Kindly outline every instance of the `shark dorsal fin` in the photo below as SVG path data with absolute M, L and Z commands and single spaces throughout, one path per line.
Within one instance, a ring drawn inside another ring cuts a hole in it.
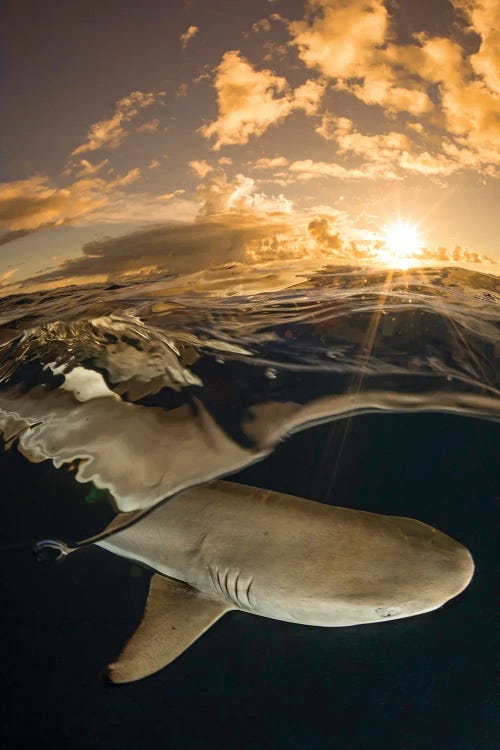
M 156 672 L 171 662 L 185 650 L 226 612 L 232 609 L 228 604 L 210 598 L 182 582 L 155 573 L 152 578 L 143 619 L 138 628 L 129 641 L 117 661 L 109 665 L 108 676 L 113 683 L 124 683 L 140 679 Z

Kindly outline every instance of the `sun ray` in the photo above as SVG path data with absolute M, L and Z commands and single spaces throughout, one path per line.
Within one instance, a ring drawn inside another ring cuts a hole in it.
M 379 253 L 379 258 L 383 263 L 391 268 L 405 270 L 411 266 L 419 264 L 419 259 L 420 251 L 423 245 L 418 226 L 410 222 L 399 219 L 384 228 L 383 243 Z

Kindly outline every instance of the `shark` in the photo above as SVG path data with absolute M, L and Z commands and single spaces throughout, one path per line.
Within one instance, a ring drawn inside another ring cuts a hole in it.
M 323 627 L 339 627 L 378 623 L 421 614 L 437 609 L 464 590 L 474 574 L 473 557 L 463 545 L 438 530 L 418 520 L 334 506 L 272 491 L 220 480 L 182 492 L 126 528 L 120 527 L 94 543 L 110 552 L 153 570 L 143 619 L 118 658 L 108 666 L 108 679 L 114 683 L 127 683 L 149 676 L 171 663 L 224 615 L 233 610 L 288 622 Z

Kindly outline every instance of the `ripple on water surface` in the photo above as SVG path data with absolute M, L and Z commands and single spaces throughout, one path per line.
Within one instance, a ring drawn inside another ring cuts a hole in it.
M 0 424 L 6 449 L 15 446 L 30 462 L 52 461 L 55 467 L 74 467 L 76 479 L 108 492 L 115 510 L 125 514 L 140 513 L 189 486 L 232 473 L 268 455 L 288 435 L 309 426 L 351 414 L 375 411 L 442 411 L 497 420 L 500 413 L 499 386 L 499 279 L 463 269 L 426 269 L 390 273 L 363 269 L 329 267 L 310 273 L 284 277 L 278 273 L 255 274 L 243 282 L 237 269 L 220 269 L 186 277 L 172 277 L 122 286 L 92 286 L 0 299 Z M 124 515 L 119 522 L 127 523 L 133 516 Z

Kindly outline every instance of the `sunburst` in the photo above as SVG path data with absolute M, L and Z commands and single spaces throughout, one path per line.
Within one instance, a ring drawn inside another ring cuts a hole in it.
M 380 259 L 388 266 L 393 268 L 406 269 L 413 265 L 419 265 L 419 252 L 422 247 L 422 242 L 418 226 L 410 222 L 399 219 L 385 228 L 383 239 L 383 246 L 380 252 Z

